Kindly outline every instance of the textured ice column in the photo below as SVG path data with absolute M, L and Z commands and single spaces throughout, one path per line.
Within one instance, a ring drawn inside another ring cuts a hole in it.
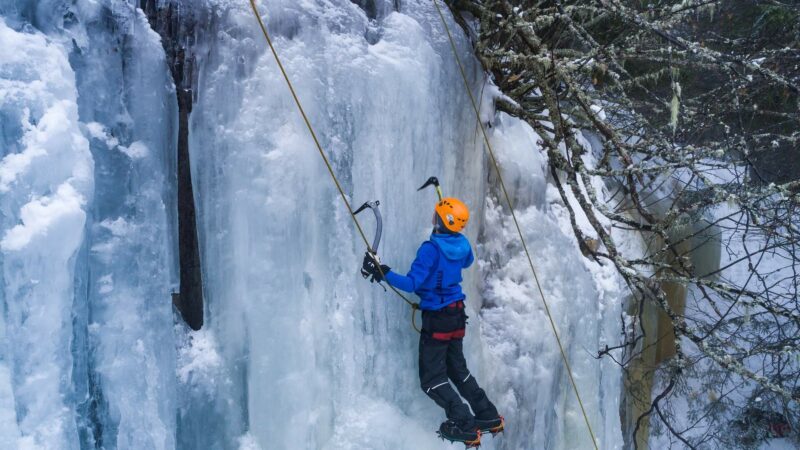
M 86 218 L 85 205 L 91 200 L 93 163 L 88 143 L 79 130 L 77 99 L 74 74 L 62 49 L 37 32 L 15 32 L 0 19 L 0 120 L 3 124 L 1 137 L 3 157 L 0 161 L 0 208 L 2 220 L 0 235 L 3 275 L 2 286 L 6 317 L 6 356 L 15 405 L 16 419 L 21 435 L 17 447 L 70 448 L 77 443 L 75 418 L 67 399 L 71 386 L 71 308 L 73 301 L 73 270 L 76 254 L 82 243 Z
M 81 117 L 91 138 L 91 148 L 95 161 L 95 196 L 87 240 L 87 260 L 83 272 L 76 275 L 85 280 L 87 309 L 85 345 L 75 348 L 76 358 L 84 358 L 88 392 L 79 408 L 92 436 L 84 441 L 109 448 L 130 449 L 169 449 L 175 447 L 175 420 L 176 398 L 174 329 L 170 293 L 175 279 L 174 230 L 168 211 L 175 208 L 174 197 L 176 100 L 159 37 L 151 30 L 143 13 L 124 1 L 112 1 L 79 3 L 75 13 L 81 26 L 70 33 L 78 46 L 70 57 L 77 76 Z
M 174 224 L 168 212 L 174 209 L 174 123 L 176 118 L 174 94 L 158 36 L 151 31 L 143 15 L 129 2 L 118 0 L 82 1 L 3 2 L 0 7 L 25 34 L 3 28 L 0 88 L 4 157 L 0 167 L 4 288 L 11 381 L 9 390 L 4 389 L 3 368 L 6 352 L 0 362 L 0 433 L 5 434 L 4 410 L 9 403 L 19 423 L 20 442 L 50 448 L 104 447 L 109 448 L 174 448 L 176 395 L 174 331 L 169 293 L 175 279 Z M 47 37 L 30 31 L 35 28 L 47 32 Z
M 572 234 L 568 214 L 555 187 L 548 180 L 546 156 L 538 143 L 538 137 L 527 124 L 502 114 L 491 131 L 493 143 L 536 269 L 600 448 L 607 449 L 622 448 L 618 410 L 622 390 L 619 368 L 609 361 L 594 359 L 591 355 L 606 344 L 616 343 L 619 317 L 622 311 L 621 281 L 610 264 L 601 266 L 583 257 Z M 501 448 L 571 449 L 592 447 L 588 431 L 565 370 L 558 347 L 514 225 L 497 187 L 488 200 L 480 254 L 480 266 L 485 280 L 483 291 L 485 303 L 481 312 L 482 334 L 489 365 L 490 394 L 496 395 L 499 411 L 505 412 L 509 427 L 501 442 Z
M 443 418 L 441 412 L 419 389 L 416 362 L 417 334 L 410 328 L 410 309 L 399 299 L 360 279 L 358 271 L 364 246 L 354 228 L 300 118 L 246 4 L 221 9 L 207 56 L 200 63 L 200 98 L 192 117 L 192 155 L 208 303 L 210 329 L 215 333 L 232 382 L 229 389 L 222 382 L 213 411 L 230 410 L 221 417 L 239 418 L 230 406 L 244 397 L 243 423 L 229 422 L 228 433 L 250 433 L 242 442 L 256 443 L 264 448 L 441 448 L 433 432 Z M 387 263 L 405 272 L 420 242 L 428 236 L 435 194 L 415 190 L 430 175 L 439 175 L 448 194 L 463 195 L 478 212 L 483 202 L 483 157 L 473 139 L 475 125 L 445 37 L 431 2 L 404 2 L 401 12 L 392 12 L 391 2 L 381 2 L 381 15 L 370 23 L 361 9 L 348 0 L 330 2 L 262 2 L 262 8 L 291 77 L 348 196 L 355 206 L 366 200 L 381 199 L 385 220 L 382 254 Z M 360 218 L 370 236 L 373 229 L 371 217 Z M 464 40 L 458 43 L 467 55 Z

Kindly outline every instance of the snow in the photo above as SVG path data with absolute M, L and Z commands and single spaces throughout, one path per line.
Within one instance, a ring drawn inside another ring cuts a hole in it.
M 91 122 L 85 125 L 88 133 L 92 138 L 97 139 L 104 141 L 109 148 L 116 148 L 119 144 L 119 140 L 110 135 L 103 125 L 97 122 Z
M 777 439 L 772 439 L 768 442 L 763 444 L 759 447 L 759 450 L 793 450 L 797 448 L 797 444 L 789 439 L 787 438 L 779 438 Z
M 590 104 L 590 109 L 596 114 L 598 118 L 602 120 L 606 120 L 607 118 L 606 112 L 604 107 L 600 106 L 601 105 L 592 104 L 591 106 Z
M 12 389 L 14 395 L 4 395 L 0 411 L 15 411 L 16 426 L 4 427 L 7 434 L 0 439 L 8 442 L 17 437 L 17 447 L 60 449 L 75 441 L 74 413 L 68 406 L 70 359 L 71 312 L 75 259 L 82 241 L 86 216 L 84 205 L 92 196 L 92 159 L 87 141 L 80 132 L 74 74 L 62 49 L 48 41 L 41 33 L 25 33 L 14 31 L 0 18 L 0 115 L 2 122 L 3 157 L 0 161 L 0 227 L 3 283 L 1 296 L 5 302 L 4 326 L 6 339 L 0 364 L 3 385 Z
M 216 383 L 213 378 L 215 374 L 221 366 L 222 361 L 217 349 L 217 345 L 216 340 L 212 332 L 206 329 L 197 331 L 189 332 L 188 343 L 178 348 L 178 360 L 177 375 L 179 380 L 183 383 L 195 383 L 206 386 L 212 386 Z
M 262 450 L 255 439 L 251 434 L 247 433 L 238 439 L 239 446 L 239 450 Z
M 149 150 L 146 144 L 141 141 L 137 141 L 132 143 L 126 147 L 120 145 L 119 150 L 128 156 L 132 159 L 139 159 L 147 157 L 149 154 Z
M 0 242 L 0 249 L 7 251 L 19 251 L 27 246 L 38 237 L 46 236 L 54 228 L 58 227 L 62 232 L 64 228 L 70 228 L 80 230 L 85 222 L 85 214 L 82 208 L 85 202 L 84 198 L 68 183 L 62 183 L 54 195 L 40 198 L 35 198 L 21 207 L 19 215 L 22 223 L 8 230 Z
M 169 124 L 175 120 L 174 98 L 159 40 L 140 13 L 121 1 L 101 2 L 79 1 L 63 8 L 46 1 L 32 9 L 20 3 L 2 11 L 6 19 L 0 19 L 0 111 L 3 124 L 0 169 L 0 242 L 5 330 L 8 342 L 0 355 L 0 372 L 9 376 L 0 380 L 0 416 L 12 415 L 16 427 L 1 426 L 1 442 L 17 442 L 8 447 L 66 449 L 95 447 L 98 439 L 113 448 L 174 448 L 176 381 L 172 313 L 168 295 L 174 272 L 167 205 L 173 200 L 164 173 L 170 170 L 174 131 Z M 74 26 L 63 28 L 62 15 L 51 15 L 51 9 L 71 14 Z
M 368 396 L 361 395 L 352 399 L 352 405 L 337 415 L 334 432 L 330 439 L 322 448 L 346 450 L 370 450 L 378 448 L 411 448 L 423 450 L 430 449 L 452 448 L 454 449 L 463 448 L 463 444 L 450 444 L 442 441 L 430 430 L 431 426 L 426 426 L 400 410 L 394 405 L 383 400 L 377 400 Z

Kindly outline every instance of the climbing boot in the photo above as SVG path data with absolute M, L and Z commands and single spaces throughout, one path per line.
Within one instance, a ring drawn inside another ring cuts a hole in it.
M 439 437 L 450 441 L 451 442 L 462 442 L 468 448 L 476 448 L 480 446 L 481 436 L 481 431 L 474 426 L 465 426 L 462 422 L 462 425 L 452 420 L 447 420 L 441 424 L 438 433 Z
M 488 419 L 475 418 L 475 423 L 478 429 L 483 433 L 490 433 L 493 435 L 504 431 L 504 420 L 503 416 L 497 416 L 496 418 Z

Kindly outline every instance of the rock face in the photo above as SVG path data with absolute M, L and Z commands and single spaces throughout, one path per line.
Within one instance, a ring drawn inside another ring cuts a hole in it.
M 369 19 L 375 19 L 377 16 L 377 8 L 374 0 L 350 0 L 354 3 L 363 9 Z
M 141 0 L 140 6 L 147 16 L 152 28 L 161 36 L 161 40 L 176 89 L 178 110 L 177 171 L 177 192 L 180 293 L 173 296 L 173 303 L 187 324 L 194 330 L 199 330 L 203 324 L 203 286 L 197 227 L 195 203 L 192 182 L 189 146 L 189 118 L 192 110 L 194 77 L 194 58 L 191 51 L 194 35 L 194 16 L 190 8 L 184 7 L 179 3 L 160 4 L 155 0 Z

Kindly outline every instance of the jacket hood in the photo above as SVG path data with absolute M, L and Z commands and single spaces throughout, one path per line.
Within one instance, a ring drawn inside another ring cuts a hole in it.
M 435 233 L 431 235 L 430 240 L 433 244 L 437 246 L 442 253 L 448 260 L 455 261 L 463 259 L 468 255 L 471 249 L 468 239 L 460 233 L 452 234 L 439 234 Z

